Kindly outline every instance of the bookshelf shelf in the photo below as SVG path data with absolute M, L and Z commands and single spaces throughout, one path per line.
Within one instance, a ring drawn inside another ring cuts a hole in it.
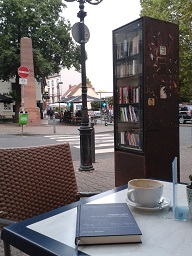
M 122 185 L 132 178 L 150 177 L 171 180 L 171 172 L 172 161 L 176 156 L 179 160 L 179 136 L 178 113 L 178 76 L 179 78 L 178 63 L 174 60 L 179 59 L 179 42 L 178 25 L 147 17 L 143 17 L 114 30 L 113 31 L 113 57 L 114 91 L 114 121 L 115 143 L 115 178 L 116 186 Z M 165 92 L 164 97 L 161 97 L 163 91 Z

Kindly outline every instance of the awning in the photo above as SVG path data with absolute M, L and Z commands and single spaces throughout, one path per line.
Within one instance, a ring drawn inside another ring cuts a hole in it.
M 0 95 L 0 102 L 7 103 L 13 103 L 14 101 L 12 97 L 10 96 L 4 95 Z
M 82 102 L 82 95 L 78 96 L 73 96 L 61 99 L 60 103 L 70 103 L 68 102 L 73 103 L 78 103 Z M 87 95 L 87 102 L 101 101 L 101 99 L 91 96 Z

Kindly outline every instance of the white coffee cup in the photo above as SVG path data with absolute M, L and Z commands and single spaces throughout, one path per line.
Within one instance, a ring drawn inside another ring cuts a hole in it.
M 147 179 L 133 179 L 128 182 L 128 192 L 127 194 L 128 200 L 135 204 L 139 206 L 146 207 L 154 207 L 158 205 L 160 203 L 163 192 L 163 183 L 159 181 L 155 180 Z

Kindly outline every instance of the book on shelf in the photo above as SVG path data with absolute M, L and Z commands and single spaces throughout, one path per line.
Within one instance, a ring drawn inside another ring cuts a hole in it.
M 120 144 L 124 145 L 137 147 L 140 148 L 140 143 L 139 134 L 137 133 L 133 133 L 126 131 L 124 131 L 120 133 Z
M 119 103 L 122 104 L 123 102 L 123 88 L 121 86 L 119 89 Z
M 120 138 L 121 144 L 125 144 L 125 136 L 124 132 L 121 132 L 120 134 Z
M 133 134 L 129 132 L 126 133 L 127 137 L 127 144 L 131 146 L 137 146 L 136 143 L 135 138 L 135 134 Z
M 139 35 L 138 35 L 134 37 L 133 38 L 132 42 L 133 46 L 133 53 L 132 51 L 133 55 L 136 54 L 140 53 L 139 52 Z
M 120 107 L 120 116 L 119 114 L 120 119 L 118 120 L 125 122 L 125 121 L 130 122 L 137 122 L 139 121 L 138 108 L 139 107 L 135 107 L 131 105 L 130 105 L 126 107 Z
M 127 87 L 123 87 L 123 103 L 128 103 L 128 92 Z
M 117 44 L 117 59 L 120 59 L 121 57 L 121 44 L 119 44 L 121 43 Z
M 79 245 L 104 244 L 129 243 L 136 243 L 141 242 L 141 233 L 140 229 L 135 220 L 127 204 L 125 203 L 110 203 L 108 204 L 83 204 L 78 206 L 77 211 L 77 217 L 76 234 L 75 243 Z
M 130 56 L 132 55 L 132 44 L 130 36 L 128 39 L 128 41 L 127 45 L 128 43 L 127 48 L 127 55 Z
M 125 86 L 123 87 L 119 87 L 119 104 L 132 103 L 139 103 L 139 87 L 135 87 Z
M 124 77 L 135 75 L 139 74 L 141 71 L 141 65 L 138 60 L 130 60 L 132 61 L 128 61 L 124 63 L 120 63 L 122 64 L 117 65 L 117 77 L 121 78 Z
M 123 43 L 123 57 L 126 57 L 127 55 L 128 48 L 127 45 L 128 47 L 127 43 L 127 39 L 125 39 Z

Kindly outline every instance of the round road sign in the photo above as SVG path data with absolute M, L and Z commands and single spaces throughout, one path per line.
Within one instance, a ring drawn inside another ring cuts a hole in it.
M 85 41 L 83 42 L 87 43 L 88 42 L 90 37 L 90 33 L 88 28 L 85 24 L 80 24 L 82 23 L 79 22 L 75 23 L 72 27 L 72 35 L 75 41 L 79 43 L 80 45 L 81 43 L 81 35 L 80 33 L 81 25 L 83 25 L 84 29 L 84 37 Z
M 29 69 L 28 68 L 24 66 L 20 66 L 18 69 L 18 75 L 22 78 L 27 78 L 29 75 Z

